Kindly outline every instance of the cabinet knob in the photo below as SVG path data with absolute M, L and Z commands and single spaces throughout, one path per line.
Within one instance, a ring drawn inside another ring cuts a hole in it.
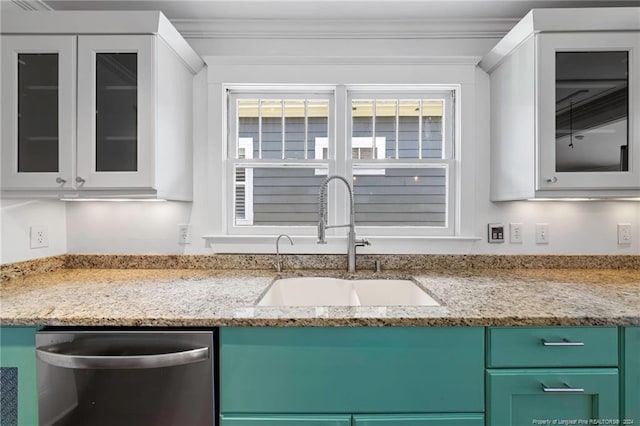
M 57 177 L 56 179 L 56 183 L 61 185 L 66 183 L 67 181 L 64 179 L 60 177 Z
M 75 179 L 76 183 L 81 184 L 81 185 L 85 183 L 86 181 L 86 180 L 79 176 L 78 175 Z
M 551 177 L 553 178 L 547 178 L 546 182 L 547 181 L 549 183 L 556 183 L 558 180 L 559 179 L 555 176 Z

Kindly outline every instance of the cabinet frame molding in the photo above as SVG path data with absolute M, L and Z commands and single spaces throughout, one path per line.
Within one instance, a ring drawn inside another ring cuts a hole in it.
M 596 189 L 631 189 L 640 187 L 640 158 L 638 146 L 640 139 L 638 120 L 633 118 L 640 116 L 640 82 L 637 78 L 640 73 L 640 33 L 631 33 L 595 32 L 593 33 L 544 33 L 536 35 L 537 64 L 536 69 L 538 87 L 536 91 L 538 123 L 537 142 L 538 147 L 537 190 L 569 190 L 585 186 Z M 556 172 L 556 115 L 555 111 L 556 71 L 556 52 L 588 52 L 590 51 L 607 52 L 611 51 L 628 52 L 628 97 L 627 133 L 629 164 L 628 172 Z
M 2 104 L 3 113 L 2 126 L 2 189 L 65 189 L 72 188 L 74 183 L 76 132 L 76 36 L 62 35 L 49 36 L 35 35 L 3 35 L 1 39 L 2 53 L 2 85 L 3 89 Z M 58 172 L 18 172 L 18 55 L 22 53 L 53 53 L 58 54 Z M 57 178 L 64 179 L 63 183 L 56 182 Z
M 77 147 L 78 165 L 77 175 L 86 181 L 81 187 L 88 188 L 116 188 L 149 187 L 153 186 L 154 166 L 154 140 L 155 118 L 152 105 L 155 105 L 156 70 L 153 59 L 155 55 L 155 37 L 150 35 L 80 36 L 78 42 L 78 92 L 85 95 L 78 98 L 78 143 Z M 127 172 L 96 172 L 96 55 L 100 53 L 136 53 L 138 81 L 137 96 L 137 171 Z

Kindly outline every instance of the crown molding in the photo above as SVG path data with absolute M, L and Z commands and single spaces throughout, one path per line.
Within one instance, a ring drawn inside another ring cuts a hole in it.
M 501 38 L 517 23 L 518 19 L 461 19 L 449 20 L 424 18 L 426 19 L 393 19 L 389 20 L 377 19 L 250 19 L 171 19 L 174 25 L 185 38 L 196 39 L 344 39 L 404 39 Z
M 19 8 L 26 11 L 51 11 L 54 10 L 43 1 L 45 0 L 11 0 L 12 3 Z
M 325 57 L 311 56 L 207 56 L 206 61 L 208 66 L 221 66 L 238 65 L 242 66 L 265 65 L 309 66 L 334 65 L 424 65 L 477 65 L 481 58 L 480 56 L 401 56 L 379 57 L 357 56 L 329 56 Z

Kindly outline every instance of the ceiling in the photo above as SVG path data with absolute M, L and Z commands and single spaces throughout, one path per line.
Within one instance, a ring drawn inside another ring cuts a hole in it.
M 601 7 L 640 6 L 640 0 L 610 0 L 606 1 L 582 0 L 131 0 L 0 0 L 3 10 L 161 10 L 171 21 L 190 20 L 255 19 L 266 19 L 316 20 L 320 19 L 351 20 L 385 20 L 421 19 L 438 20 L 504 20 L 517 21 L 533 8 L 578 7 Z

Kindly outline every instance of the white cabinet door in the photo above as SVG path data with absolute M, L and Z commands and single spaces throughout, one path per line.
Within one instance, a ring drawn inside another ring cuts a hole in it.
M 536 36 L 537 49 L 538 103 L 537 111 L 538 117 L 538 163 L 537 190 L 606 189 L 621 189 L 640 188 L 640 32 L 616 33 L 540 34 Z
M 150 35 L 131 36 L 120 35 L 116 36 L 78 36 L 78 102 L 77 183 L 79 189 L 108 188 L 153 188 L 154 164 L 156 69 L 154 60 L 155 37 Z
M 75 160 L 76 76 L 76 36 L 45 36 L 15 35 L 1 37 L 2 81 L 2 156 L 2 189 L 66 189 L 73 187 L 73 169 Z

